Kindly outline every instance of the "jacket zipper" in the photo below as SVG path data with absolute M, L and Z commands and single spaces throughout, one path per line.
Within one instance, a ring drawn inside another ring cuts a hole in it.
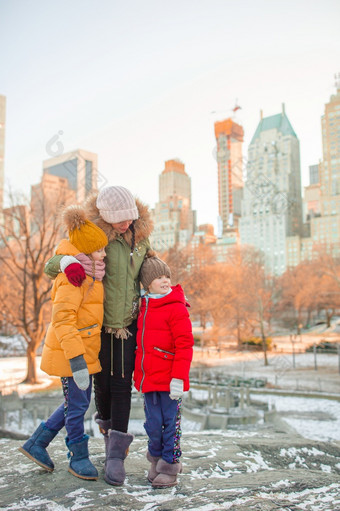
M 114 361 L 113 344 L 113 334 L 111 331 L 110 344 L 110 352 L 111 370 L 111 376 L 113 376 L 114 372 Z
M 157 347 L 154 347 L 154 349 L 162 353 L 170 354 L 170 355 L 174 356 L 175 354 L 171 352 L 161 349 Z
M 97 327 L 98 325 L 99 324 L 94 324 L 92 325 L 78 329 L 78 331 L 81 331 Z
M 143 367 L 143 363 L 145 354 L 144 349 L 144 345 L 143 341 L 144 339 L 145 321 L 147 311 L 148 307 L 148 299 L 149 298 L 145 297 L 146 303 L 145 311 L 143 319 L 143 325 L 141 337 L 142 356 L 141 365 L 142 372 L 143 374 L 141 382 L 140 390 L 142 393 L 142 386 L 144 381 L 145 375 L 145 373 Z

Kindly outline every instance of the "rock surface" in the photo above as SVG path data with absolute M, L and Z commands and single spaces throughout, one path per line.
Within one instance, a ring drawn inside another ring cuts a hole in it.
M 183 462 L 184 467 L 176 488 L 154 490 L 146 478 L 148 463 L 145 457 L 147 438 L 139 435 L 131 445 L 130 453 L 126 460 L 127 479 L 123 487 L 108 486 L 103 479 L 103 440 L 96 438 L 90 438 L 90 457 L 99 470 L 99 481 L 84 481 L 71 475 L 67 470 L 68 464 L 63 436 L 59 434 L 48 449 L 56 467 L 53 473 L 47 473 L 17 450 L 23 441 L 4 438 L 0 440 L 0 510 L 62 511 L 69 510 L 116 510 L 133 511 L 142 510 L 179 511 L 183 510 L 208 511 L 223 509 L 234 511 L 253 511 L 286 510 L 323 511 L 340 510 L 340 443 L 324 443 L 307 440 L 298 435 L 279 419 L 272 425 L 265 424 L 241 431 L 232 430 L 185 433 L 182 438 Z

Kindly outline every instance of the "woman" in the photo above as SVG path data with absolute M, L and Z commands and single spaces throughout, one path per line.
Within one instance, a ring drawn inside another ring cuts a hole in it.
M 99 355 L 102 371 L 94 376 L 95 401 L 97 410 L 96 419 L 104 436 L 106 450 L 105 473 L 105 481 L 113 485 L 122 485 L 125 479 L 124 459 L 134 436 L 127 432 L 131 405 L 132 375 L 134 369 L 137 327 L 136 322 L 139 305 L 140 290 L 139 271 L 146 255 L 153 255 L 148 238 L 152 231 L 153 226 L 148 208 L 139 201 L 135 201 L 130 191 L 119 185 L 105 188 L 89 197 L 85 205 L 87 217 L 105 232 L 109 241 L 106 251 L 106 273 L 103 280 L 105 293 L 103 326 L 101 334 L 101 350 Z M 47 264 L 44 272 L 53 277 L 61 269 L 75 286 L 81 284 L 84 270 L 77 260 L 69 257 L 54 256 Z

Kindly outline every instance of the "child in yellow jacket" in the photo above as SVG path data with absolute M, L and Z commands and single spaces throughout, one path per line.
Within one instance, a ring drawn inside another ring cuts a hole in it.
M 64 273 L 60 272 L 54 282 L 51 295 L 53 303 L 52 312 L 52 319 L 48 329 L 42 354 L 41 369 L 50 375 L 61 377 L 64 401 L 52 414 L 46 422 L 42 422 L 35 432 L 19 450 L 29 458 L 48 471 L 53 471 L 54 465 L 46 448 L 59 431 L 65 426 L 67 433 L 66 444 L 70 452 L 69 472 L 82 479 L 98 479 L 98 472 L 89 459 L 88 446 L 88 435 L 84 435 L 84 417 L 90 403 L 92 383 L 92 375 L 101 371 L 101 366 L 98 357 L 101 343 L 100 335 L 103 318 L 103 304 L 104 294 L 102 280 L 105 273 L 105 247 L 108 242 L 107 236 L 102 229 L 86 219 L 84 211 L 80 206 L 70 206 L 63 212 L 63 220 L 69 232 L 69 240 L 62 240 L 58 247 L 57 252 L 75 257 L 82 264 L 86 277 L 81 286 L 76 287 L 70 284 Z

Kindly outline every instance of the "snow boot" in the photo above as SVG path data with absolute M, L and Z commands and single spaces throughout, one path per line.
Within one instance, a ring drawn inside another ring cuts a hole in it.
M 126 474 L 124 466 L 124 461 L 128 453 L 130 445 L 134 438 L 132 434 L 109 429 L 108 437 L 109 435 L 108 442 L 107 454 L 104 479 L 107 483 L 112 485 L 119 486 L 123 484 L 125 479 Z
M 46 448 L 53 439 L 57 435 L 58 431 L 49 429 L 45 426 L 45 422 L 42 422 L 30 438 L 24 443 L 22 447 L 19 447 L 19 451 L 36 463 L 46 470 L 50 472 L 54 471 L 54 464 L 49 455 Z
M 104 437 L 105 449 L 105 465 L 106 463 L 107 453 L 108 443 L 109 435 L 108 437 L 108 432 L 111 426 L 111 421 L 110 419 L 106 420 L 99 419 L 99 416 L 97 412 L 96 412 L 94 416 L 94 418 L 95 422 L 99 425 L 99 429 L 101 433 L 102 433 Z
M 157 488 L 165 488 L 175 486 L 177 483 L 177 474 L 182 472 L 182 462 L 176 463 L 171 463 L 173 464 L 168 463 L 161 458 L 157 463 L 156 467 L 156 471 L 159 472 L 157 476 L 154 479 L 152 483 L 152 487 Z
M 151 466 L 148 472 L 148 477 L 147 475 L 148 481 L 152 483 L 155 478 L 159 473 L 156 469 L 156 466 L 159 459 L 160 461 L 160 456 L 158 457 L 152 456 L 148 450 L 146 455 L 147 459 L 151 464 Z
M 98 474 L 97 470 L 89 459 L 88 445 L 89 435 L 84 435 L 83 439 L 78 442 L 70 442 L 67 436 L 65 440 L 67 446 L 69 450 L 68 456 L 70 460 L 68 471 L 72 474 L 82 479 L 91 480 L 98 480 Z

